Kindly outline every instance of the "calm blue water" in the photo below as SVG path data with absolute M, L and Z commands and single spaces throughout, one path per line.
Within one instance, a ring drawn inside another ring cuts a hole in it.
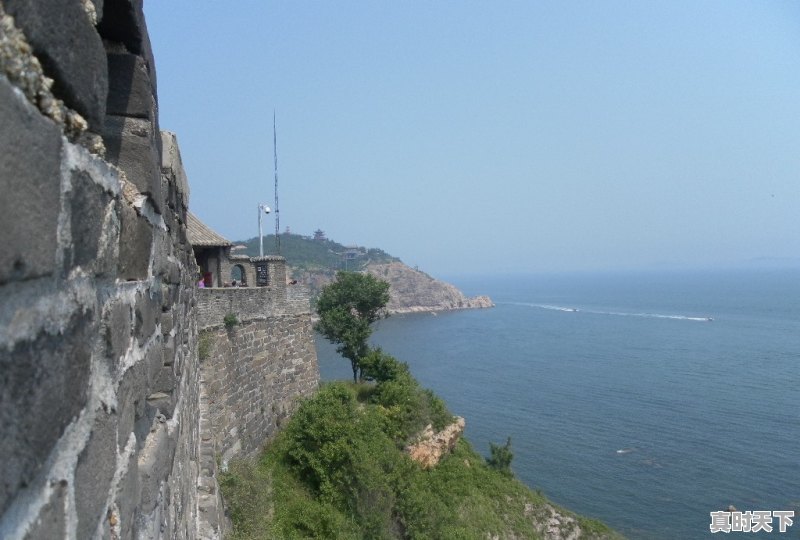
M 490 294 L 497 308 L 430 315 L 395 316 L 380 323 L 372 341 L 410 365 L 416 377 L 446 400 L 451 411 L 467 418 L 467 436 L 479 452 L 487 453 L 489 441 L 500 443 L 512 436 L 515 472 L 522 481 L 576 512 L 600 518 L 632 539 L 717 538 L 708 532 L 709 512 L 733 504 L 739 510 L 795 510 L 795 525 L 779 537 L 800 538 L 800 270 L 700 273 L 500 277 L 452 281 L 469 294 Z M 318 340 L 320 367 L 324 379 L 351 377 L 349 366 L 325 341 Z

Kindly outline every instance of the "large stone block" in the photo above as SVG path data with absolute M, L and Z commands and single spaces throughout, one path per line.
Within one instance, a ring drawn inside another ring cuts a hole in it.
M 7 13 L 13 16 L 17 26 L 22 30 L 40 61 L 46 74 L 54 80 L 53 93 L 86 118 L 92 131 L 99 131 L 103 125 L 108 87 L 107 68 L 104 47 L 80 0 L 4 0 L 3 4 Z
M 163 172 L 168 172 L 177 194 L 180 196 L 181 201 L 188 203 L 190 192 L 188 180 L 183 165 L 176 134 L 168 131 L 161 131 L 162 149 L 162 161 L 161 166 Z
M 113 273 L 116 267 L 115 250 L 112 243 L 117 241 L 118 230 L 113 230 L 106 221 L 106 216 L 113 211 L 114 201 L 111 194 L 94 182 L 85 171 L 72 170 L 72 190 L 70 196 L 70 219 L 72 243 L 65 251 L 65 265 L 67 272 L 78 265 L 91 274 L 100 275 Z
M 99 410 L 87 445 L 79 456 L 75 476 L 75 499 L 78 518 L 78 530 L 77 538 L 91 538 L 107 511 L 106 504 L 110 486 L 116 469 L 117 441 L 117 415 Z
M 103 16 L 97 29 L 103 39 L 113 42 L 122 43 L 129 52 L 141 56 L 144 60 L 149 72 L 149 76 L 153 89 L 153 94 L 156 95 L 156 88 L 155 65 L 143 10 L 143 0 L 103 0 Z
M 148 70 L 144 59 L 138 55 L 110 52 L 108 56 L 109 87 L 107 105 L 107 114 L 147 119 L 151 121 L 155 120 L 156 106 Z
M 127 180 L 134 184 L 141 193 L 149 195 L 152 204 L 159 212 L 162 200 L 160 166 L 160 137 L 149 120 L 109 115 L 106 119 L 103 137 L 106 147 L 106 159 L 117 166 L 125 172 Z
M 136 455 L 133 451 L 130 455 L 126 470 L 117 486 L 117 490 L 115 494 L 115 505 L 118 510 L 118 514 L 113 516 L 117 521 L 116 527 L 119 532 L 119 538 L 127 539 L 133 537 L 133 526 L 135 518 L 136 506 L 139 500 L 140 496 L 139 476 Z
M 119 248 L 119 257 L 118 278 L 124 280 L 147 280 L 153 240 L 153 229 L 149 222 L 143 217 L 138 214 L 134 208 L 124 202 L 120 204 L 121 230 Z
M 29 484 L 38 472 L 66 427 L 79 413 L 86 403 L 92 338 L 95 332 L 90 322 L 90 314 L 75 314 L 65 325 L 64 334 L 52 335 L 42 332 L 34 338 L 18 342 L 9 350 L 0 354 L 0 431 L 3 435 L 0 439 L 0 494 L 0 515 L 5 510 L 11 498 L 21 488 Z
M 0 246 L 0 285 L 11 280 L 23 280 L 52 274 L 55 268 L 57 241 L 57 222 L 60 209 L 60 158 L 62 139 L 59 127 L 43 117 L 21 97 L 16 94 L 6 79 L 0 77 L 0 172 Z
M 112 373 L 115 373 L 118 364 L 122 356 L 126 354 L 127 349 L 130 343 L 132 335 L 132 313 L 130 305 L 118 299 L 112 301 L 111 305 L 105 310 L 103 325 L 105 330 L 105 334 L 107 355 L 111 360 Z
M 67 489 L 67 481 L 60 481 L 51 486 L 51 492 L 49 500 L 40 511 L 33 523 L 28 530 L 25 537 L 26 540 L 38 540 L 48 538 L 66 538 L 66 522 L 65 517 L 66 511 Z
M 151 338 L 155 330 L 156 319 L 160 314 L 160 302 L 153 298 L 146 291 L 136 295 L 136 299 L 134 315 L 135 325 L 135 334 L 141 345 L 144 344 L 147 340 Z
M 156 418 L 138 458 L 139 482 L 141 486 L 141 496 L 138 511 L 145 514 L 152 512 L 156 505 L 161 484 L 166 478 L 171 466 L 172 458 L 169 437 L 166 426 L 163 419 Z
M 119 418 L 117 440 L 121 451 L 130 436 L 134 432 L 137 420 L 146 416 L 146 399 L 148 383 L 147 379 L 148 375 L 145 362 L 140 361 L 132 366 L 123 374 L 118 391 L 118 406 L 117 411 Z M 136 441 L 141 444 L 144 439 Z M 146 425 L 145 430 L 150 428 Z

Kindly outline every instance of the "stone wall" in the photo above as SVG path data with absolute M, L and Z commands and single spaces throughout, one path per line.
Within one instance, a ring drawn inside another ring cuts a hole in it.
M 310 315 L 307 311 L 299 314 L 279 315 L 241 321 L 232 327 L 216 326 L 202 331 L 200 338 L 208 349 L 201 361 L 202 383 L 214 440 L 215 455 L 220 456 L 223 469 L 231 458 L 252 456 L 268 442 L 294 410 L 299 399 L 310 396 L 318 388 L 319 374 L 313 339 Z
M 162 134 L 158 131 L 154 68 L 140 0 L 1 0 L 0 13 L 0 200 L 0 473 L 0 538 L 196 538 L 199 391 L 193 277 L 197 273 L 185 227 L 189 193 L 174 136 L 164 134 L 170 151 L 162 153 Z
M 205 288 L 197 290 L 198 301 L 196 310 L 197 324 L 200 329 L 215 326 L 222 325 L 224 317 L 228 314 L 234 314 L 240 320 L 262 319 L 282 315 L 309 314 L 309 294 L 307 289 L 299 285 L 290 285 L 283 288 L 265 287 L 217 288 Z
M 301 292 L 286 291 L 284 281 L 262 291 L 254 301 L 241 300 L 243 324 L 228 332 L 214 325 L 227 311 L 216 313 L 204 302 L 200 319 L 214 338 L 216 363 L 204 361 L 203 381 L 198 356 L 196 265 L 186 234 L 189 189 L 174 134 L 159 131 L 155 70 L 140 0 L 0 0 L 0 359 L 0 539 L 97 538 L 219 538 L 224 532 L 224 520 L 216 483 L 215 440 L 223 453 L 238 444 L 249 452 L 270 436 L 291 408 L 294 399 L 315 389 L 318 375 L 308 319 L 308 302 Z M 215 419 L 230 418 L 231 410 L 244 415 L 236 433 L 215 431 Z M 199 395 L 207 390 L 225 399 L 218 409 Z

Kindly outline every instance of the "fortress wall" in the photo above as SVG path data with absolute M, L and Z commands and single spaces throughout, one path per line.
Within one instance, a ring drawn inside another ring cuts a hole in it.
M 186 213 L 189 193 L 174 136 L 158 131 L 154 68 L 140 0 L 1 0 L 0 5 L 0 203 L 0 460 L 0 538 L 197 538 L 198 400 L 199 389 L 193 279 L 197 271 L 186 235 Z
M 216 477 L 216 456 L 249 455 L 269 438 L 292 409 L 296 399 L 316 389 L 318 376 L 307 297 L 281 280 L 266 288 L 197 291 L 195 280 L 198 271 L 187 236 L 188 185 L 174 134 L 159 131 L 155 72 L 140 0 L 0 0 L 0 283 L 0 496 L 0 539 L 97 538 L 220 538 L 226 529 Z M 200 364 L 198 356 L 198 321 L 213 339 L 212 354 Z M 233 305 L 242 323 L 228 331 L 220 323 Z
M 269 288 L 213 289 L 198 290 L 197 312 L 213 315 L 197 324 L 201 329 L 201 367 L 203 392 L 202 407 L 209 414 L 202 419 L 210 422 L 215 454 L 219 456 L 224 467 L 232 457 L 247 457 L 260 450 L 293 411 L 299 399 L 310 396 L 318 386 L 319 374 L 307 293 L 301 288 L 292 286 L 282 298 Z M 221 322 L 225 313 L 236 313 L 239 322 L 228 329 Z
M 196 309 L 197 323 L 200 329 L 221 325 L 226 314 L 235 314 L 240 321 L 284 315 L 300 315 L 309 313 L 309 293 L 305 287 L 298 285 L 290 285 L 283 288 L 269 287 L 211 288 L 198 289 L 196 293 L 198 300 Z

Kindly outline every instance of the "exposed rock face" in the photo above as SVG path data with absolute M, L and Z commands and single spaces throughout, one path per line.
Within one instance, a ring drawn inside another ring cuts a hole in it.
M 467 297 L 453 285 L 437 280 L 425 273 L 411 268 L 401 262 L 380 263 L 370 263 L 367 267 L 367 272 L 390 283 L 390 301 L 388 305 L 389 312 L 394 313 L 429 312 L 463 309 L 493 307 L 494 305 L 488 296 Z
M 417 442 L 406 447 L 405 450 L 413 460 L 420 464 L 423 468 L 428 469 L 436 466 L 442 457 L 447 453 L 452 452 L 456 444 L 463 432 L 465 427 L 465 420 L 461 417 L 456 417 L 454 422 L 438 432 L 434 432 L 431 425 L 427 426 L 418 437 Z

